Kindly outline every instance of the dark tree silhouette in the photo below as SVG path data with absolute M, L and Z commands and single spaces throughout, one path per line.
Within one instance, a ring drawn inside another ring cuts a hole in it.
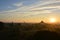
M 0 22 L 0 29 L 1 31 L 4 27 L 4 23 L 2 22 Z

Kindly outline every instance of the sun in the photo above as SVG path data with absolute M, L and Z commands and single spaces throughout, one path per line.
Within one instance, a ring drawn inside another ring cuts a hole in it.
M 55 23 L 56 22 L 56 18 L 50 18 L 49 21 L 50 19 L 50 23 Z

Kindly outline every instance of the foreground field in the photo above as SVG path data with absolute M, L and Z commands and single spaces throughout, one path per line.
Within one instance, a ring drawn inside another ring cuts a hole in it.
M 4 23 L 0 22 L 0 40 L 59 40 L 60 38 L 60 24 L 54 24 L 40 23 L 33 23 L 35 24 L 31 23 Z

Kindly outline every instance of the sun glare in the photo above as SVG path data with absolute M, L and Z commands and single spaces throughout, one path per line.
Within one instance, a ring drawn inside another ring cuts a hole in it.
M 56 21 L 56 19 L 54 18 L 50 18 L 50 23 L 55 23 Z

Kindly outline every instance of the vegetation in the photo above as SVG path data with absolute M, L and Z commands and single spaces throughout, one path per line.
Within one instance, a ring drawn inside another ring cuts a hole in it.
M 60 38 L 60 24 L 50 24 L 42 22 L 40 23 L 33 23 L 35 24 L 31 23 L 6 23 L 0 22 L 0 40 L 59 40 Z

